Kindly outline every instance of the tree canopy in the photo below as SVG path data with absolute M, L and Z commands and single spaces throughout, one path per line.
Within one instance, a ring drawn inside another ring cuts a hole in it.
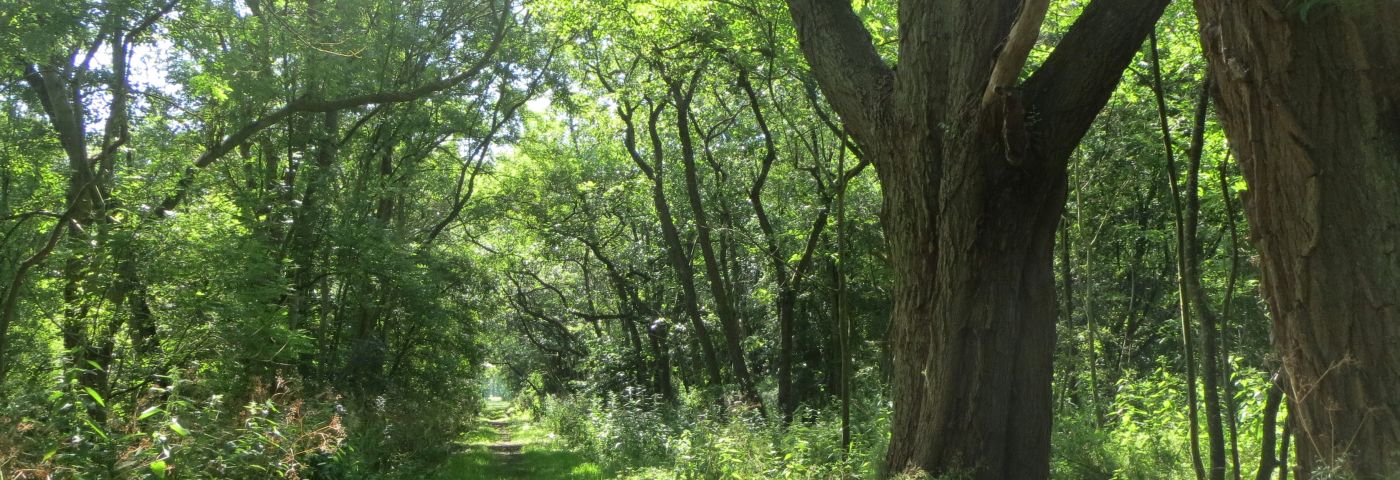
M 1396 329 L 1395 215 L 1400 205 L 1400 81 L 1400 8 L 1385 1 L 988 0 L 981 2 L 790 0 L 339 0 L 0 0 L 0 479 L 68 478 L 876 478 L 1384 479 L 1400 473 L 1400 336 Z M 525 424 L 525 443 L 491 454 L 481 439 L 514 428 L 485 420 L 500 413 Z M 546 465 L 545 444 L 579 466 Z

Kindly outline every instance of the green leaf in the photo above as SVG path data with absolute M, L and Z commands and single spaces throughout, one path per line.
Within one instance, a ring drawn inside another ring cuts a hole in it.
M 180 425 L 177 418 L 172 418 L 169 422 L 169 428 L 173 431 L 181 436 L 188 436 L 189 433 L 187 429 Z
M 106 407 L 104 398 L 97 392 L 93 389 L 89 387 L 85 387 L 86 393 L 100 406 L 104 408 Z
M 228 100 L 228 94 L 232 89 L 221 79 L 206 73 L 202 73 L 195 76 L 190 79 L 190 86 L 194 92 L 210 97 L 220 102 Z
M 137 420 L 143 420 L 148 418 L 155 414 L 160 412 L 160 407 L 151 407 L 142 411 L 138 416 Z
M 110 440 L 110 437 L 95 423 L 88 419 L 83 419 L 83 422 L 89 427 L 92 432 L 100 437 L 104 440 Z
M 63 392 L 55 390 L 49 394 L 48 399 L 51 402 L 55 401 L 59 399 L 63 396 Z
M 150 464 L 150 469 L 155 476 L 160 479 L 166 478 L 167 466 L 166 462 L 163 460 L 156 460 Z

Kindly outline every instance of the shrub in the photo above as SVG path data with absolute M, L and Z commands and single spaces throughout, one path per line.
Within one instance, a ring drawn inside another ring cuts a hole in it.
M 879 433 L 854 432 L 855 444 L 848 458 L 842 459 L 839 416 L 833 411 L 810 411 L 798 416 L 812 421 L 798 421 L 784 429 L 781 424 L 737 403 L 721 410 L 700 394 L 692 394 L 676 405 L 667 405 L 653 398 L 624 395 L 576 396 L 544 399 L 543 423 L 567 445 L 625 479 L 692 479 L 769 478 L 792 479 L 873 478 L 886 441 L 888 409 L 873 402 L 856 410 L 868 413 L 872 420 L 862 425 Z

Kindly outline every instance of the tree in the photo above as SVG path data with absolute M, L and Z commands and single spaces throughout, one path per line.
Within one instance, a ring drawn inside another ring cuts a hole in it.
M 1052 358 L 1054 341 L 1055 301 L 1052 261 L 1055 231 L 1065 200 L 1067 159 L 1118 82 L 1122 72 L 1168 2 L 1093 1 L 1041 66 L 1019 88 L 1016 84 L 1049 2 L 990 1 L 958 6 L 925 3 L 901 5 L 898 69 L 885 64 L 851 4 L 837 0 L 788 0 L 801 46 L 823 91 L 877 171 L 884 194 L 883 224 L 894 269 L 894 308 L 890 333 L 894 357 L 894 428 L 884 466 L 891 471 L 919 468 L 935 475 L 968 471 L 978 478 L 1044 478 L 1048 477 Z
M 678 282 L 682 288 L 682 305 L 695 331 L 695 336 L 702 348 L 707 375 L 710 383 L 717 386 L 722 383 L 718 357 L 699 308 L 699 303 L 694 282 L 694 267 L 684 253 L 679 232 L 675 224 L 665 192 L 664 147 L 657 126 L 660 116 L 665 108 L 665 104 L 651 104 L 646 128 L 652 145 L 651 154 L 653 164 L 649 164 L 636 145 L 637 129 L 633 119 L 633 107 L 625 105 L 618 113 L 627 125 L 625 143 L 630 156 L 652 183 L 652 195 L 656 214 L 660 222 L 668 258 Z
M 731 366 L 744 399 L 762 410 L 762 400 L 758 393 L 745 358 L 742 328 L 721 272 L 723 266 L 715 251 L 711 233 L 714 229 L 705 212 L 695 160 L 696 155 L 690 122 L 692 103 L 695 92 L 706 66 L 703 62 L 691 74 L 691 78 L 688 82 L 662 74 L 668 88 L 671 100 L 675 107 L 677 137 L 680 143 L 687 197 L 697 233 L 696 243 L 701 251 L 705 266 L 705 274 L 720 322 Z
M 480 170 L 482 153 L 512 133 L 518 109 L 537 91 L 553 44 L 530 36 L 531 24 L 510 2 L 373 1 L 325 7 L 324 2 L 186 2 L 143 0 L 50 4 L 4 3 L 0 39 L 0 104 L 4 104 L 0 152 L 0 276 L 0 398 L 7 423 L 26 407 L 52 419 L 42 426 L 71 437 L 73 425 L 89 425 L 82 438 L 52 449 L 44 434 L 8 435 L 0 443 L 20 442 L 20 464 L 58 463 L 81 477 L 132 476 L 115 470 L 181 462 L 190 475 L 247 476 L 182 447 L 139 445 L 112 432 L 146 431 L 157 410 L 179 410 L 189 386 L 219 394 L 197 408 L 236 415 L 251 403 L 305 402 L 308 416 L 335 415 L 354 431 L 394 433 L 354 437 L 362 464 L 377 468 L 444 435 L 455 436 L 474 412 L 473 396 L 481 352 L 475 330 L 479 316 L 493 307 L 469 269 L 459 215 L 472 195 L 459 179 Z M 188 414 L 183 428 L 231 433 Z M 62 399 L 77 408 L 47 411 L 34 398 Z M 431 412 L 415 427 L 394 411 Z M 331 391 L 342 411 L 311 397 Z M 42 150 L 14 142 L 19 129 Z M 283 476 L 299 467 L 290 462 L 276 467 Z
M 80 254 L 68 258 L 63 269 L 65 302 L 62 326 L 64 347 L 74 353 L 74 363 L 81 366 L 80 384 L 107 393 L 107 367 L 111 362 L 115 336 L 124 323 L 116 317 L 106 322 L 92 322 L 92 307 L 82 292 L 104 290 L 103 299 L 119 306 L 131 300 L 132 326 L 139 346 L 148 346 L 148 340 L 141 338 L 148 330 L 141 320 L 149 320 L 149 312 L 127 258 L 131 248 L 112 232 L 114 221 L 109 211 L 120 206 L 110 202 L 120 149 L 130 141 L 130 87 L 128 61 L 131 49 L 176 5 L 172 3 L 141 7 L 152 11 L 140 14 L 132 5 L 95 4 L 91 18 L 42 9 L 32 14 L 41 22 L 58 16 L 57 26 L 30 33 L 54 44 L 18 51 L 14 59 L 22 65 L 23 77 L 45 114 L 68 160 L 67 208 L 47 243 L 24 263 L 32 266 L 44 260 L 54 249 L 55 242 L 61 234 L 67 238 L 67 247 Z M 87 90 L 99 84 L 110 97 L 98 150 L 90 153 L 87 130 L 96 126 L 89 122 Z M 26 266 L 16 274 L 0 312 L 0 382 L 6 370 L 5 338 L 14 311 L 17 293 L 22 286 Z M 115 250 L 120 266 L 112 272 L 96 272 L 104 248 Z M 91 61 L 103 46 L 110 52 L 110 68 L 106 73 Z M 106 83 L 99 78 L 105 73 Z M 139 294 L 129 299 L 128 293 Z M 92 410 L 100 418 L 100 410 Z
M 1400 49 L 1400 4 L 1380 1 L 1283 1 L 1235 2 L 1196 0 L 1202 42 L 1218 85 L 1215 95 L 1222 121 L 1250 188 L 1244 202 L 1264 275 L 1264 288 L 1274 320 L 1273 343 L 1286 371 L 1289 412 L 1297 438 L 1299 478 L 1323 470 L 1363 479 L 1392 478 L 1400 471 L 1400 349 L 1394 348 L 1400 339 L 1400 261 L 1395 248 L 1400 219 L 1400 136 L 1400 82 L 1395 81 Z

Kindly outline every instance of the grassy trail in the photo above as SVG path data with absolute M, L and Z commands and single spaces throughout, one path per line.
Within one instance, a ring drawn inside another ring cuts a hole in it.
M 515 479 L 548 479 L 591 480 L 607 478 L 600 468 L 552 439 L 548 432 L 538 425 L 518 416 L 512 416 L 507 405 L 503 403 L 488 402 L 480 426 L 466 436 L 467 449 L 449 460 L 434 478 L 440 480 Z

